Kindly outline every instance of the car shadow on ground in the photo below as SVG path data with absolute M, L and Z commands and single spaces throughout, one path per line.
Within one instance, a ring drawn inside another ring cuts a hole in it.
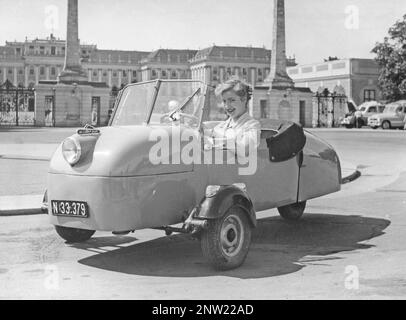
M 294 223 L 285 221 L 278 217 L 273 217 L 260 220 L 253 234 L 252 244 L 245 263 L 238 269 L 224 272 L 213 270 L 204 260 L 201 253 L 199 241 L 193 239 L 188 235 L 175 235 L 168 237 L 164 237 L 84 258 L 79 263 L 96 268 L 128 274 L 147 276 L 176 277 L 197 277 L 216 276 L 220 275 L 245 279 L 277 276 L 296 272 L 308 264 L 329 264 L 329 260 L 341 258 L 333 255 L 340 252 L 371 248 L 372 246 L 361 242 L 380 236 L 390 224 L 388 220 L 355 216 L 345 216 L 322 214 L 307 214 L 301 221 Z M 89 249 L 89 243 L 75 246 L 84 249 Z M 94 238 L 93 244 L 97 244 L 98 240 Z

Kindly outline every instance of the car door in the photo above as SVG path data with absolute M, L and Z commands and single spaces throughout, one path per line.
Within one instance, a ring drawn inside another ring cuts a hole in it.
M 266 139 L 272 134 L 271 130 L 262 129 L 261 140 L 257 154 L 257 167 L 253 175 L 240 176 L 242 181 L 247 185 L 248 191 L 254 203 L 255 209 L 258 211 L 290 204 L 295 203 L 297 200 L 299 173 L 299 165 L 296 157 L 282 162 L 271 162 L 270 157 L 270 150 Z
M 367 123 L 368 118 L 369 117 L 377 113 L 377 106 L 375 105 L 376 106 L 372 106 L 368 107 L 368 108 L 365 113 L 364 112 L 363 118 Z
M 204 150 L 204 159 L 209 185 L 230 185 L 236 183 L 244 183 L 247 188 L 248 193 L 254 205 L 256 211 L 260 211 L 293 203 L 295 203 L 297 199 L 299 168 L 296 158 L 291 159 L 280 163 L 271 162 L 266 138 L 262 135 L 261 142 L 258 148 L 253 152 L 256 154 L 250 154 L 245 157 L 237 156 L 234 150 L 220 150 L 215 147 L 209 150 Z
M 405 115 L 405 107 L 403 106 L 399 106 L 396 110 L 396 120 L 395 118 L 392 124 L 393 127 L 401 127 L 403 126 L 403 122 Z

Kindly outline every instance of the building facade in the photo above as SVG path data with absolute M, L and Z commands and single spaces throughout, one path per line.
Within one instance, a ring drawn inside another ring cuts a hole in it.
M 40 81 L 56 81 L 58 76 L 63 68 L 65 56 L 66 41 L 58 39 L 51 34 L 48 38 L 44 39 L 26 40 L 23 42 L 6 42 L 6 45 L 0 47 L 0 80 L 4 83 L 7 79 L 15 86 L 28 88 L 38 85 Z M 123 85 L 134 82 L 142 81 L 140 61 L 149 55 L 149 52 L 133 51 L 105 50 L 100 50 L 94 45 L 87 45 L 84 44 L 80 45 L 82 65 L 87 73 L 89 82 L 105 82 L 109 87 L 113 88 L 114 86 L 119 88 Z
M 334 92 L 335 88 L 339 87 L 344 89 L 343 94 L 354 101 L 358 105 L 366 101 L 377 100 L 382 99 L 381 93 L 378 87 L 379 67 L 377 63 L 371 59 L 359 59 L 354 58 L 350 59 L 344 59 L 306 65 L 300 65 L 293 67 L 287 69 L 289 75 L 294 81 L 296 86 L 310 88 L 312 92 L 320 92 L 327 88 L 330 92 Z
M 98 49 L 96 45 L 81 44 L 81 63 L 87 74 L 89 82 L 104 82 L 111 88 L 120 88 L 124 85 L 136 82 L 152 80 L 159 78 L 166 79 L 196 79 L 215 85 L 233 75 L 237 75 L 253 85 L 260 83 L 268 76 L 270 68 L 271 51 L 264 48 L 225 46 L 214 46 L 200 50 L 177 49 L 159 49 L 152 52 L 113 50 Z M 40 81 L 55 81 L 63 68 L 65 55 L 66 41 L 55 38 L 52 34 L 45 39 L 26 40 L 22 42 L 6 42 L 6 46 L 0 46 L 0 82 L 4 83 L 7 79 L 15 86 L 28 88 L 38 85 Z M 292 66 L 296 65 L 294 58 L 288 58 L 288 65 Z
M 116 92 L 126 84 L 157 79 L 189 79 L 200 80 L 208 84 L 215 86 L 230 77 L 236 75 L 250 83 L 253 87 L 260 89 L 270 72 L 271 50 L 257 47 L 213 46 L 199 50 L 179 49 L 159 49 L 153 52 L 98 49 L 96 45 L 80 44 L 81 63 L 89 82 L 106 84 L 112 92 L 112 102 Z M 294 58 L 287 58 L 287 73 L 295 83 L 295 87 L 310 89 L 312 93 L 322 92 L 326 89 L 331 93 L 340 88 L 340 95 L 345 96 L 359 104 L 365 101 L 382 99 L 378 86 L 379 67 L 372 59 L 345 59 L 307 65 L 297 65 Z M 0 46 L 0 83 L 9 83 L 20 88 L 39 88 L 40 82 L 55 81 L 63 69 L 66 46 L 66 41 L 56 38 L 51 34 L 47 39 L 26 40 L 22 42 L 6 42 L 5 46 Z M 278 115 L 271 111 L 265 91 L 257 90 L 261 94 L 250 102 L 250 114 L 258 118 L 274 117 Z M 294 121 L 309 124 L 312 111 L 302 101 Z M 293 99 L 293 92 L 283 93 L 289 98 Z M 36 118 L 47 118 L 37 113 Z M 284 114 L 282 118 L 289 117 Z M 44 110 L 48 110 L 45 105 Z

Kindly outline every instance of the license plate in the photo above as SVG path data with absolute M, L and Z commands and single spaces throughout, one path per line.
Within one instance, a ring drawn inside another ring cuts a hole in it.
M 88 218 L 89 216 L 88 204 L 86 202 L 74 201 L 61 201 L 57 200 L 59 201 L 51 201 L 52 213 L 53 215 L 58 216 L 62 216 L 82 218 Z

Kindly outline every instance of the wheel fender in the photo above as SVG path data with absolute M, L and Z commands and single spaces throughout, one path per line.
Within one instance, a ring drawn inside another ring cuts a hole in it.
M 228 209 L 232 207 L 233 205 L 237 205 L 243 209 L 246 213 L 251 223 L 252 227 L 256 227 L 257 223 L 255 211 L 251 200 L 249 196 L 246 191 L 241 188 L 234 185 L 228 186 L 218 186 L 218 190 L 212 195 L 208 195 L 202 200 L 197 218 L 210 220 L 213 219 L 218 219 L 224 216 Z

